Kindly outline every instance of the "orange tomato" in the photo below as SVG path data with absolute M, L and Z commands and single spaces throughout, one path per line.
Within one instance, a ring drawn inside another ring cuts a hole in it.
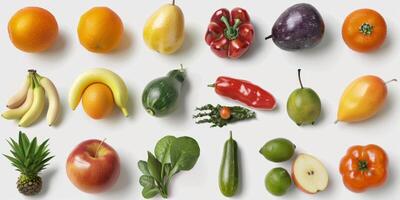
M 357 122 L 362 121 L 368 119 L 372 117 L 381 110 L 384 105 L 386 101 L 387 95 L 387 87 L 385 82 L 380 78 L 376 76 L 370 75 L 366 75 L 368 76 L 363 76 L 355 80 L 349 85 L 347 87 L 343 93 L 341 98 L 337 115 L 337 121 L 350 122 Z
M 114 102 L 113 95 L 111 90 L 107 85 L 100 83 L 95 83 L 93 84 L 92 84 L 87 88 L 85 90 L 82 97 L 82 103 L 84 110 L 88 115 L 94 119 L 101 119 L 111 114 L 114 108 Z
M 380 147 L 376 145 L 371 144 L 366 146 L 353 146 L 349 148 L 345 156 L 341 160 L 339 169 L 342 176 L 343 182 L 346 187 L 351 191 L 356 192 L 363 192 L 369 188 L 376 187 L 383 185 L 386 181 L 388 173 L 388 159 L 386 154 L 384 150 Z
M 53 45 L 56 40 L 58 36 L 58 25 L 56 20 L 54 16 L 48 11 L 42 8 L 38 7 L 26 7 L 16 12 L 9 21 L 8 26 L 8 31 L 10 39 L 15 46 L 19 49 L 26 52 L 39 52 L 44 51 L 48 49 Z
M 81 44 L 88 50 L 92 52 L 100 53 L 104 53 L 109 52 L 113 50 L 118 47 L 123 36 L 124 29 L 123 24 L 120 18 L 114 11 L 109 8 L 105 7 L 94 7 L 82 15 L 79 22 L 78 29 L 78 36 Z
M 369 9 L 360 9 L 353 12 L 347 16 L 343 24 L 342 29 L 342 36 L 347 46 L 356 51 L 361 52 L 369 52 L 378 49 L 384 42 L 386 38 L 387 30 L 386 22 L 382 16 L 377 12 L 373 10 Z

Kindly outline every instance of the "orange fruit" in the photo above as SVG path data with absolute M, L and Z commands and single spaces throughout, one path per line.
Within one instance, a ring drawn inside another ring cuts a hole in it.
M 82 15 L 79 22 L 78 29 L 78 36 L 81 44 L 88 50 L 92 52 L 101 53 L 106 53 L 111 51 L 118 47 L 120 43 L 123 36 L 124 29 L 123 24 L 120 18 L 114 11 L 109 8 L 105 7 L 94 7 Z
M 107 85 L 100 83 L 95 83 L 90 85 L 90 86 L 86 88 L 82 96 L 82 103 L 84 110 L 88 115 L 94 119 L 101 119 L 106 117 L 111 114 L 114 108 L 114 102 L 113 95 L 111 90 Z
M 343 24 L 342 29 L 342 36 L 347 46 L 355 51 L 362 52 L 370 52 L 375 50 L 382 46 L 386 38 L 387 30 L 387 26 L 384 18 L 377 12 L 373 10 L 369 9 L 360 9 L 353 12 L 347 16 Z
M 19 49 L 26 52 L 39 52 L 44 51 L 50 48 L 55 42 L 58 36 L 58 25 L 56 20 L 54 16 L 48 11 L 42 8 L 38 7 L 26 7 L 16 12 L 9 21 L 8 26 L 8 31 L 10 39 L 15 46 Z

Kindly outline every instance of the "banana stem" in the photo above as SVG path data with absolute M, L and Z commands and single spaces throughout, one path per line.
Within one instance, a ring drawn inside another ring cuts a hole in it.
M 36 86 L 36 83 L 35 78 L 33 73 L 30 73 L 31 83 L 33 90 Z
M 33 85 L 34 87 L 32 88 L 40 87 L 41 87 L 41 86 L 38 80 L 37 81 L 36 73 L 32 73 Z
M 36 73 L 36 70 L 34 69 L 29 69 L 28 72 L 32 73 Z

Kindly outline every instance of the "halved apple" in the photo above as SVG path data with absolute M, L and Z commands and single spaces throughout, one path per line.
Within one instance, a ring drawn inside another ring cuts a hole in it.
M 326 189 L 328 185 L 329 180 L 329 176 L 327 171 L 325 167 L 319 160 L 312 156 L 307 154 L 300 154 L 293 163 L 292 168 L 292 177 L 294 182 L 297 187 L 306 193 L 313 194 L 320 192 Z

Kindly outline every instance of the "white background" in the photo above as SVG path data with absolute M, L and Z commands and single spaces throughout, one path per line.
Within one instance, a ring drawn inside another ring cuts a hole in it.
M 327 190 L 314 196 L 305 194 L 293 187 L 283 199 L 392 199 L 400 196 L 399 177 L 400 152 L 398 147 L 400 83 L 390 83 L 387 106 L 374 118 L 364 123 L 352 124 L 334 124 L 338 101 L 345 86 L 354 79 L 364 74 L 376 74 L 386 80 L 400 77 L 398 49 L 400 49 L 398 20 L 400 15 L 396 8 L 398 4 L 395 0 L 375 1 L 357 1 L 339 0 L 331 1 L 305 0 L 318 8 L 326 23 L 326 34 L 320 45 L 315 49 L 298 52 L 285 52 L 263 38 L 268 35 L 274 22 L 283 10 L 299 1 L 283 1 L 207 0 L 201 1 L 177 0 L 185 15 L 186 38 L 183 48 L 176 54 L 169 56 L 159 55 L 146 47 L 142 38 L 142 31 L 146 18 L 166 1 L 159 0 L 143 1 L 104 1 L 85 0 L 55 1 L 1 0 L 0 35 L 1 74 L 0 85 L 1 89 L 0 102 L 4 104 L 25 79 L 27 69 L 32 68 L 53 80 L 61 94 L 63 109 L 62 120 L 60 126 L 49 128 L 44 119 L 29 129 L 21 129 L 12 121 L 0 120 L 0 153 L 8 153 L 9 147 L 5 140 L 10 137 L 16 137 L 19 130 L 27 132 L 29 136 L 37 136 L 42 140 L 50 138 L 50 147 L 55 157 L 48 169 L 41 174 L 45 183 L 43 192 L 33 199 L 141 199 L 141 186 L 137 183 L 140 174 L 136 166 L 137 160 L 146 159 L 146 150 L 153 150 L 156 141 L 167 134 L 192 136 L 200 143 L 201 156 L 193 170 L 181 173 L 173 179 L 170 189 L 170 199 L 225 199 L 219 192 L 217 179 L 223 145 L 228 136 L 228 131 L 232 129 L 240 149 L 241 161 L 241 189 L 235 199 L 276 199 L 264 189 L 264 175 L 275 166 L 283 166 L 289 169 L 290 163 L 274 164 L 263 158 L 257 151 L 265 142 L 276 137 L 286 137 L 297 145 L 297 152 L 309 153 L 319 158 L 329 170 L 330 184 Z M 206 103 L 236 105 L 236 103 L 218 96 L 206 85 L 213 82 L 220 74 L 251 80 L 274 94 L 279 104 L 275 111 L 257 112 L 259 119 L 222 128 L 209 129 L 207 125 L 195 125 L 191 117 L 194 108 Z M 126 82 L 130 92 L 131 116 L 125 119 L 117 109 L 109 119 L 95 121 L 88 117 L 80 107 L 74 112 L 67 107 L 68 90 L 75 78 L 84 71 L 93 67 L 106 67 L 120 74 Z M 108 192 L 96 195 L 82 193 L 69 182 L 65 172 L 65 162 L 68 155 L 78 143 L 90 138 L 107 139 L 107 143 L 118 151 L 122 164 L 121 175 L 116 185 Z M 220 59 L 214 55 L 204 41 L 204 34 L 212 13 L 222 7 L 232 8 L 240 5 L 248 10 L 256 29 L 256 39 L 248 54 L 239 60 Z M 338 169 L 340 159 L 351 145 L 376 143 L 385 149 L 390 159 L 390 175 L 385 187 L 355 195 L 343 186 Z M 60 37 L 55 47 L 46 53 L 36 54 L 26 54 L 16 49 L 9 40 L 7 32 L 8 19 L 19 9 L 31 5 L 41 6 L 51 11 L 57 19 L 60 30 Z M 81 14 L 92 7 L 101 5 L 108 6 L 118 13 L 125 25 L 125 40 L 121 48 L 115 53 L 104 55 L 90 53 L 79 44 L 76 33 L 77 24 Z M 384 16 L 388 25 L 388 37 L 382 49 L 373 54 L 361 54 L 351 51 L 343 42 L 341 36 L 341 26 L 345 16 L 353 10 L 364 7 L 374 8 Z M 186 67 L 188 78 L 182 94 L 183 102 L 179 109 L 170 116 L 160 119 L 149 116 L 142 108 L 140 99 L 142 90 L 149 81 L 165 74 L 170 70 L 178 67 L 181 63 Z M 296 70 L 300 66 L 303 70 L 303 83 L 312 88 L 320 95 L 323 105 L 323 113 L 316 126 L 298 127 L 287 117 L 285 105 L 289 93 L 298 87 Z M 15 185 L 18 175 L 5 158 L 0 158 L 0 171 L 1 199 L 25 199 L 17 191 Z

